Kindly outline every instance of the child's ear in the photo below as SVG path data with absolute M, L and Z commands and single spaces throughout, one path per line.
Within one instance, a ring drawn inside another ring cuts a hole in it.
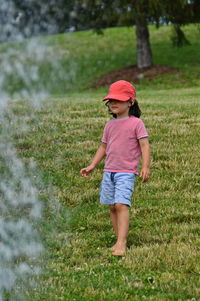
M 136 100 L 131 98 L 130 101 L 130 106 L 134 105 L 135 101 Z

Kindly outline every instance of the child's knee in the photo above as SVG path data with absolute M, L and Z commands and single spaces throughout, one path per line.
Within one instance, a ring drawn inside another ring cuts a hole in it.
M 115 210 L 120 211 L 128 210 L 128 205 L 119 203 L 116 203 L 115 206 Z
M 116 212 L 115 204 L 111 205 L 109 205 L 111 213 L 112 212 Z

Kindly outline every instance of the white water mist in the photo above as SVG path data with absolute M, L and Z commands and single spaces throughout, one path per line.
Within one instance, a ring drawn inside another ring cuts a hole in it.
M 18 155 L 14 145 L 13 138 L 15 134 L 27 130 L 26 120 L 18 120 L 12 110 L 12 103 L 25 100 L 31 109 L 34 115 L 34 108 L 40 108 L 48 95 L 48 87 L 41 78 L 41 66 L 45 61 L 50 65 L 49 78 L 52 81 L 63 75 L 58 61 L 54 60 L 55 55 L 53 49 L 42 41 L 40 38 L 36 38 L 24 41 L 24 37 L 28 36 L 32 32 L 37 35 L 38 26 L 35 22 L 35 13 L 34 18 L 30 18 L 30 23 L 22 28 L 15 26 L 21 17 L 20 12 L 16 9 L 14 1 L 10 0 L 0 0 L 1 11 L 0 16 L 12 21 L 8 23 L 3 23 L 0 40 L 3 41 L 22 41 L 18 44 L 8 42 L 11 44 L 2 45 L 0 55 L 0 167 L 0 301 L 9 300 L 23 300 L 22 289 L 23 285 L 28 286 L 32 284 L 32 278 L 40 272 L 40 267 L 36 264 L 37 258 L 41 255 L 43 248 L 37 229 L 37 224 L 40 220 L 42 216 L 42 205 L 39 199 L 38 189 L 30 175 L 35 173 L 36 166 L 34 161 L 25 165 Z M 49 22 L 50 18 L 46 18 L 46 23 L 44 22 L 43 27 L 47 33 L 57 32 L 54 22 Z M 41 5 L 41 12 L 45 14 L 46 5 Z M 74 70 L 73 62 L 69 68 Z

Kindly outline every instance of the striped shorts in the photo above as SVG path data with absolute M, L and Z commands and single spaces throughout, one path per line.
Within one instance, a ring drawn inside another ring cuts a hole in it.
M 119 203 L 131 206 L 131 199 L 134 189 L 134 184 L 136 177 L 136 175 L 132 173 L 118 172 L 104 172 L 103 177 L 100 188 L 100 203 L 103 204 L 113 205 L 114 204 Z

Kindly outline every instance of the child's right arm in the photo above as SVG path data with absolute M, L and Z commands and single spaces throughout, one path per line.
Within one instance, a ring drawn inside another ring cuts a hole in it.
M 93 159 L 91 164 L 87 167 L 82 169 L 81 170 L 80 172 L 83 177 L 88 178 L 89 172 L 90 174 L 104 157 L 105 157 L 106 153 L 106 145 L 108 144 L 104 143 L 101 143 L 101 144 L 98 149 Z

